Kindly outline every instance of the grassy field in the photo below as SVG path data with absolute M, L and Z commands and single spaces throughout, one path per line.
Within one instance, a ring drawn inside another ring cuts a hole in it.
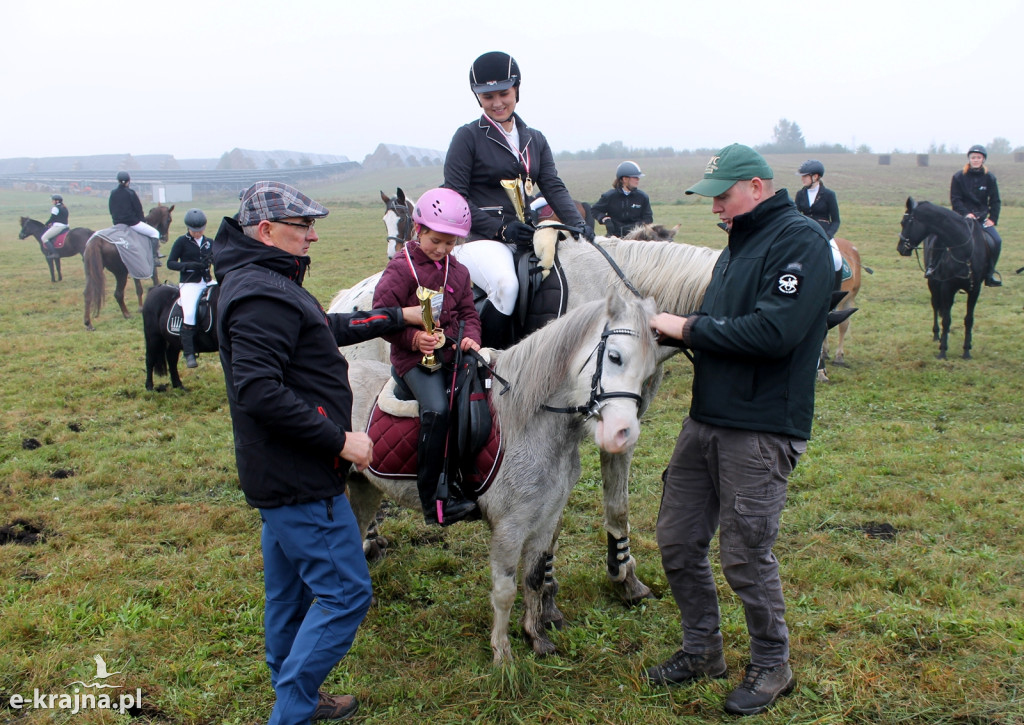
M 1024 264 L 1024 164 L 993 158 L 1003 194 L 1003 289 L 984 289 L 976 311 L 973 360 L 961 360 L 963 302 L 955 306 L 949 361 L 936 361 L 926 286 L 916 260 L 894 253 L 905 197 L 947 201 L 949 179 L 962 157 L 936 157 L 923 169 L 909 155 L 881 168 L 875 156 L 824 157 L 843 213 L 842 235 L 854 240 L 874 275 L 866 276 L 846 350 L 850 367 L 830 369 L 832 383 L 819 386 L 814 437 L 794 475 L 776 553 L 781 560 L 798 690 L 753 723 L 932 723 L 997 725 L 1024 724 L 1024 561 L 1021 327 L 1024 283 L 1011 272 Z M 223 379 L 215 356 L 202 354 L 198 370 L 181 369 L 188 391 L 146 392 L 141 318 L 122 319 L 110 299 L 91 334 L 82 325 L 83 274 L 79 261 L 66 260 L 64 283 L 51 284 L 36 241 L 18 241 L 17 216 L 46 217 L 48 193 L 0 191 L 2 422 L 0 429 L 0 524 L 22 540 L 0 545 L 0 723 L 248 723 L 266 720 L 273 698 L 263 657 L 261 567 L 258 518 L 238 492 Z M 371 567 L 377 599 L 347 660 L 328 679 L 329 690 L 357 694 L 363 723 L 730 723 L 720 707 L 747 659 L 745 628 L 739 602 L 719 575 L 729 680 L 664 691 L 641 685 L 640 672 L 679 646 L 679 617 L 662 574 L 654 534 L 662 472 L 689 401 L 690 365 L 678 356 L 644 425 L 631 481 L 632 543 L 641 576 L 661 597 L 629 610 L 617 601 L 604 575 L 600 483 L 596 452 L 587 445 L 582 478 L 569 500 L 556 567 L 568 628 L 553 635 L 560 654 L 537 660 L 520 636 L 512 640 L 516 663 L 499 671 L 490 666 L 487 531 L 482 523 L 428 530 L 415 513 L 389 509 L 381 532 L 391 540 L 387 558 Z M 308 287 L 326 306 L 336 291 L 382 268 L 384 241 L 378 190 L 401 186 L 414 196 L 440 181 L 438 168 L 358 175 L 312 192 L 333 210 L 322 225 Z M 678 240 L 719 248 L 725 242 L 706 201 L 684 198 L 681 190 L 700 177 L 706 158 L 643 161 L 657 222 L 682 225 Z M 91 681 L 98 653 L 126 692 L 142 691 L 142 706 L 127 715 L 31 708 L 33 694 L 71 693 L 75 681 Z M 610 184 L 613 162 L 563 163 L 563 175 L 576 197 L 593 201 Z M 68 197 L 73 225 L 107 226 L 106 200 Z M 212 219 L 233 211 L 231 198 L 197 200 Z M 803 158 L 771 157 L 783 184 Z M 182 234 L 183 203 L 176 212 L 172 234 Z M 21 710 L 10 706 L 14 694 L 28 696 Z

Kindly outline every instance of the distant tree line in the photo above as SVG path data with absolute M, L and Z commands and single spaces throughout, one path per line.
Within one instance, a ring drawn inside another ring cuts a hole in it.
M 861 144 L 854 150 L 842 144 L 825 143 L 808 145 L 798 124 L 782 117 L 774 128 L 771 142 L 754 146 L 762 154 L 775 154 L 806 153 L 813 155 L 851 153 L 866 154 L 874 153 L 868 145 Z M 702 155 L 713 153 L 718 149 L 675 150 L 671 147 L 647 148 L 634 148 L 625 146 L 620 140 L 609 143 L 603 143 L 593 150 L 563 151 L 556 154 L 556 160 L 603 160 L 669 157 L 680 155 Z M 986 145 L 989 154 L 1005 154 L 1024 151 L 1024 145 L 1013 148 L 1009 140 L 1002 137 L 996 137 Z M 946 144 L 937 145 L 933 142 L 928 149 L 929 154 L 961 153 L 956 147 L 947 149 Z M 898 149 L 893 149 L 890 153 L 904 153 Z

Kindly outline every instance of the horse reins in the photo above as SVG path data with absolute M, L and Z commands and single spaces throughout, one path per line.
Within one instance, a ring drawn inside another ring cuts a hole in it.
M 583 415 L 585 421 L 598 414 L 603 403 L 607 400 L 615 398 L 625 398 L 634 400 L 639 408 L 642 402 L 642 397 L 638 394 L 624 391 L 616 392 L 604 392 L 602 386 L 603 358 L 608 338 L 613 335 L 627 335 L 640 338 L 638 332 L 625 328 L 617 328 L 609 330 L 606 323 L 600 341 L 584 363 L 583 368 L 596 353 L 596 368 L 591 380 L 591 386 L 590 397 L 586 403 L 582 405 L 558 408 L 542 404 L 541 408 L 549 412 L 568 414 L 578 414 Z
M 642 299 L 643 295 L 636 289 L 619 266 L 607 251 L 594 240 L 587 240 L 589 244 L 596 248 L 603 256 L 629 291 L 635 295 L 638 299 Z M 570 227 L 560 223 L 545 225 L 545 228 L 551 228 L 566 231 L 575 235 L 579 233 L 579 229 Z
M 948 253 L 954 262 L 965 265 L 968 269 L 968 279 L 972 276 L 971 259 L 970 253 L 965 259 L 958 259 L 953 252 L 963 247 L 970 245 L 973 251 L 974 232 L 970 225 L 970 219 L 963 218 L 967 236 L 962 242 L 954 245 L 946 245 L 934 251 L 936 258 L 931 266 L 934 270 L 938 268 L 940 252 L 944 255 Z M 900 225 L 899 240 L 915 252 L 915 256 L 922 271 L 928 274 L 921 262 L 920 255 L 921 247 L 929 236 L 935 236 L 938 240 L 938 234 L 926 235 L 918 242 L 914 243 L 904 232 L 904 226 Z M 905 212 L 909 222 L 913 224 L 915 220 L 912 212 Z

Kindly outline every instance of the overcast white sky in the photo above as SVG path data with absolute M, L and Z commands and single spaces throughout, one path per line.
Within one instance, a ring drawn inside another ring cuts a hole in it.
M 524 77 L 519 112 L 527 124 L 543 131 L 554 149 L 575 151 L 618 140 L 631 147 L 717 148 L 736 141 L 753 145 L 769 141 L 780 117 L 798 123 L 808 143 L 866 144 L 874 151 L 925 151 L 933 142 L 958 151 L 1000 136 L 1024 146 L 1024 108 L 1021 52 L 1024 0 L 883 0 L 784 2 L 733 0 L 509 0 L 285 0 L 133 2 L 118 0 L 8 0 L 2 8 L 0 158 L 123 153 L 169 153 L 178 158 L 217 157 L 234 147 L 339 154 L 359 162 L 381 142 L 445 150 L 455 129 L 480 113 L 468 87 L 468 67 L 479 53 L 501 49 L 516 56 Z

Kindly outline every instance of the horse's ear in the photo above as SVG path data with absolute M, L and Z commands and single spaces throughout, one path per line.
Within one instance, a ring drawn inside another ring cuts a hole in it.
M 912 197 L 908 196 L 906 204 L 907 211 L 911 211 L 916 207 L 916 203 Z
M 606 303 L 606 313 L 611 320 L 621 316 L 624 312 L 625 308 L 625 303 L 621 295 L 612 289 L 608 295 Z
M 397 194 L 397 198 L 400 204 L 406 204 L 406 198 L 403 190 L 399 187 L 396 188 Z
M 383 203 L 387 204 L 390 202 L 390 198 L 381 190 L 380 192 L 380 196 L 383 202 Z
M 175 205 L 171 205 L 168 210 L 168 213 L 170 213 L 174 211 L 175 207 Z

